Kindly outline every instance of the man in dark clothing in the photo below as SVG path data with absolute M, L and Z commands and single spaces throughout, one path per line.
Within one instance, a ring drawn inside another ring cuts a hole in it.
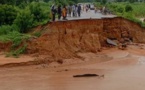
M 58 8 L 57 12 L 58 14 L 58 20 L 60 20 L 62 14 L 61 5 L 59 5 Z
M 55 21 L 55 17 L 57 10 L 56 12 L 56 8 L 54 4 L 51 8 L 52 17 L 52 21 Z
M 91 6 L 90 7 L 90 3 L 88 6 L 89 10 Z
M 78 5 L 78 15 L 80 18 L 81 14 L 81 5 Z

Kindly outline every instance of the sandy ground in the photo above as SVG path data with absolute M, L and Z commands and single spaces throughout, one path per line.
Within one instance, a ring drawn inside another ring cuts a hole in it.
M 7 56 L 3 54 L 1 55 L 0 56 L 0 65 L 6 64 L 9 63 L 19 63 L 23 62 L 34 61 L 34 57 L 26 56 L 22 55 L 24 56 L 20 56 L 20 58 L 10 57 L 5 57 Z
M 6 68 L 0 68 L 0 90 L 145 90 L 145 71 L 144 73 L 145 65 L 145 45 L 141 45 L 141 47 L 137 45 L 130 45 L 127 50 L 120 50 L 116 48 L 106 49 L 108 48 L 105 49 L 101 52 L 96 54 L 90 53 L 80 53 L 79 55 L 83 57 L 84 57 L 83 61 L 78 59 L 68 59 L 64 60 L 64 64 L 62 65 L 58 65 L 60 64 L 53 63 L 47 66 L 43 67 L 41 65 L 35 66 L 20 67 Z M 105 77 L 89 77 L 73 78 L 73 75 L 82 74 L 87 74 L 85 73 L 90 73 L 94 74 L 105 75 Z M 22 59 L 26 59 L 28 58 L 24 58 Z

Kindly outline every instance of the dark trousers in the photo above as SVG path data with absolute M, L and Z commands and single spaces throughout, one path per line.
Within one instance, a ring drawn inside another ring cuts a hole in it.
M 52 14 L 52 21 L 55 21 L 55 14 Z
M 80 18 L 81 13 L 82 12 L 78 11 L 78 15 Z

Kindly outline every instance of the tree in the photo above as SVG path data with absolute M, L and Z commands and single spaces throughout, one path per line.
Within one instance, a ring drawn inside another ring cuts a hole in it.
M 46 19 L 48 18 L 48 12 L 45 12 L 45 10 L 41 8 L 41 6 L 39 2 L 32 2 L 28 7 L 30 11 L 33 16 L 33 17 L 34 22 L 38 23 L 36 22 L 41 22 Z
M 31 14 L 30 10 L 25 9 L 25 10 L 20 11 L 18 14 L 17 18 L 15 19 L 14 24 L 18 26 L 20 30 L 21 33 L 26 33 L 28 28 L 32 26 L 33 19 L 33 15 Z
M 10 5 L 0 5 L 1 9 L 0 7 L 0 25 L 7 24 L 11 25 L 16 18 L 17 16 L 17 11 L 14 6 Z
M 107 2 L 107 0 L 102 0 L 101 4 L 102 3 L 104 6 Z

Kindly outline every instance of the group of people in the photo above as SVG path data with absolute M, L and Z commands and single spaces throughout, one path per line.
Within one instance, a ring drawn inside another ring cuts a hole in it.
M 57 8 L 55 5 L 52 5 L 51 10 L 52 17 L 52 21 L 55 21 L 56 17 L 56 13 L 58 16 L 58 20 L 62 19 L 61 18 L 61 16 L 63 20 L 67 20 L 67 16 L 70 17 L 80 17 L 81 15 L 81 9 L 82 11 L 81 6 L 80 4 L 77 5 L 71 5 L 65 6 L 64 4 L 63 8 L 60 4 Z
M 73 5 L 69 5 L 65 6 L 66 5 L 60 6 L 62 5 L 55 6 L 57 5 L 52 5 L 51 9 L 52 21 L 55 21 L 56 17 L 57 14 L 58 18 L 57 16 L 58 20 L 62 20 L 60 19 L 65 20 L 67 20 L 67 17 L 80 17 L 81 16 L 81 12 L 83 11 L 87 13 L 88 12 L 91 10 L 94 10 L 96 14 L 98 12 L 99 12 L 105 15 L 107 14 L 111 14 L 110 10 L 105 7 L 106 6 L 100 7 L 95 7 L 95 5 L 91 4 L 77 4 Z M 92 6 L 94 7 L 91 7 Z

